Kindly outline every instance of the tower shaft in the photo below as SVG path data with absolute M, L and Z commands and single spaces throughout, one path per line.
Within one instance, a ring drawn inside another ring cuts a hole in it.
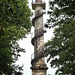
M 42 35 L 40 36 L 38 35 L 42 34 L 44 29 L 42 28 L 44 28 L 43 25 L 43 16 L 41 16 L 35 20 L 35 36 L 39 36 L 38 38 L 36 38 L 34 46 L 34 58 L 35 58 L 40 54 L 37 54 L 45 49 L 43 49 L 44 47 L 44 36 Z M 42 8 L 38 6 L 38 7 L 35 8 L 35 16 L 37 16 L 43 13 L 43 12 Z M 44 63 L 44 58 L 40 59 L 39 60 L 37 63 L 38 65 L 39 63 L 39 65 Z
M 46 70 L 48 69 L 45 63 L 44 56 L 44 34 L 45 30 L 44 32 L 43 19 L 43 13 L 44 15 L 43 10 L 45 7 L 45 3 L 42 3 L 42 0 L 36 0 L 36 2 L 34 3 L 32 3 L 32 7 L 35 11 L 35 16 L 32 22 L 33 22 L 33 24 L 35 28 L 35 32 L 34 33 L 35 35 L 32 39 L 32 43 L 34 46 L 34 60 L 33 58 L 31 62 L 32 64 L 32 68 L 31 66 L 32 71 L 32 75 L 46 75 Z

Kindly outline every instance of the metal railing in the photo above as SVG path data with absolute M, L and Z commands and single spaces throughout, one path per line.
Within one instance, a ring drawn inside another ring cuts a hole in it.
M 32 3 L 36 3 L 38 1 L 36 0 L 32 0 Z M 39 2 L 44 3 L 45 3 L 45 0 L 43 0 Z
M 32 54 L 31 56 L 31 60 L 38 58 L 41 56 L 44 57 L 44 46 L 42 46 L 42 48 L 41 46 L 37 52 Z
M 34 52 L 31 56 L 31 60 L 35 59 L 34 58 Z
M 43 33 L 47 31 L 45 27 L 44 29 L 40 30 L 42 29 L 35 30 L 32 34 L 31 32 L 31 39 L 34 37 L 38 36 Z

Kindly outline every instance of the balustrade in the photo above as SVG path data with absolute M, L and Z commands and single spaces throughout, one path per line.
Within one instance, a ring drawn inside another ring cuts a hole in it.
M 44 57 L 44 46 L 42 46 L 38 49 L 40 50 L 35 53 L 36 57 L 34 59 L 34 52 L 31 56 L 31 60 L 38 58 L 42 57 L 40 56 Z
M 32 3 L 40 2 L 41 3 L 46 1 L 44 0 L 32 0 Z
M 31 38 L 33 38 L 40 35 L 41 34 L 45 32 L 46 32 L 46 28 L 44 29 L 40 29 L 36 30 L 32 33 L 31 34 Z

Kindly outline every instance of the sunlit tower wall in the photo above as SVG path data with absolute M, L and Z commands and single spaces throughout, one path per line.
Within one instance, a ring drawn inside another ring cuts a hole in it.
M 33 36 L 31 42 L 34 47 L 34 54 L 33 54 L 31 58 L 32 58 L 31 63 L 32 65 L 31 70 L 32 68 L 32 75 L 47 75 L 46 72 L 48 68 L 47 67 L 45 63 L 44 54 L 44 33 L 47 31 L 44 30 L 43 19 L 43 14 L 44 14 L 46 13 L 42 11 L 45 10 L 45 2 L 41 0 L 36 0 L 34 1 L 32 0 L 32 9 L 35 10 L 35 15 L 34 13 L 35 16 L 32 21 L 32 23 L 34 27 L 35 31 L 34 32 L 34 38 Z M 32 59 L 33 56 L 35 57 L 33 58 Z

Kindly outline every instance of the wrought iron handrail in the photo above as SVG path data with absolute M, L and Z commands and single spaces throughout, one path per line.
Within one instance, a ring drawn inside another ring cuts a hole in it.
M 31 60 L 35 59 L 34 58 L 34 52 L 31 56 Z
M 31 56 L 31 61 L 37 59 L 42 58 L 40 57 L 44 57 L 44 51 L 41 51 L 37 52 L 34 56 L 34 52 Z M 36 54 L 36 58 L 35 56 Z
M 35 56 L 34 53 L 31 55 L 31 62 L 32 60 L 31 64 L 33 61 L 39 60 L 37 59 L 44 57 L 44 51 L 45 53 L 44 49 L 44 46 L 40 46 L 38 50 L 36 50 Z M 39 37 L 45 33 L 47 31 L 41 28 L 40 29 L 33 31 L 35 32 L 31 34 L 32 42 L 33 46 L 34 45 L 35 39 Z M 40 9 L 36 11 L 38 12 L 35 14 L 35 16 L 32 21 L 33 26 L 34 26 L 35 20 L 42 16 L 44 16 L 42 15 L 46 13 L 44 12 L 38 11 L 42 9 Z M 45 1 L 46 0 L 42 0 L 36 1 L 37 0 L 32 0 L 32 3 L 35 3 L 32 5 L 36 5 L 38 2 L 38 4 L 42 4 L 43 3 L 44 5 Z
M 36 0 L 32 0 L 32 3 L 36 3 L 37 1 Z M 45 0 L 41 0 L 43 1 L 40 3 L 45 3 Z
M 39 51 L 36 56 L 35 58 L 34 56 L 34 52 L 31 56 L 31 63 L 32 65 L 34 61 L 35 62 L 39 59 L 46 56 L 47 52 L 46 50 L 42 50 L 44 51 Z M 33 57 L 33 58 L 32 59 L 32 57 Z
M 34 52 L 31 56 L 31 60 L 35 59 L 35 58 L 39 57 L 40 54 L 42 53 L 44 57 L 44 46 L 41 46 L 35 54 L 36 56 L 37 54 L 37 57 L 34 57 Z
M 41 34 L 42 33 L 46 32 L 46 28 L 42 29 L 43 30 L 40 29 L 36 30 L 32 33 L 31 34 L 31 40 L 34 36 L 35 37 Z
M 44 14 L 46 14 L 46 12 L 42 12 L 40 15 L 36 15 L 32 20 L 32 24 L 34 27 L 35 20 L 37 19 Z M 40 9 L 39 8 L 39 10 L 40 10 Z

